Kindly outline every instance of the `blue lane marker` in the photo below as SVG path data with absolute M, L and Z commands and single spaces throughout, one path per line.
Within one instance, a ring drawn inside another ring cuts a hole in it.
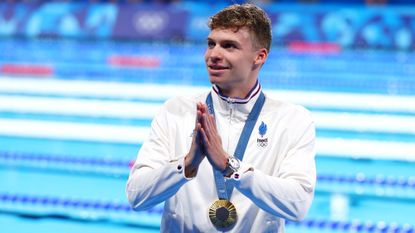
M 379 175 L 374 177 L 370 177 L 366 178 L 365 174 L 360 173 L 355 176 L 339 175 L 323 174 L 319 174 L 317 178 L 318 182 L 338 183 L 361 184 L 370 185 L 391 186 L 396 187 L 411 188 L 415 188 L 415 177 L 401 177 L 397 178 L 391 177 L 387 177 Z
M 127 204 L 125 204 L 106 202 L 93 201 L 70 199 L 65 199 L 53 197 L 44 197 L 32 196 L 21 194 L 16 194 L 0 193 L 0 202 L 9 203 L 21 204 L 32 205 L 53 206 L 59 206 L 76 208 L 85 209 L 91 209 L 109 211 L 118 211 L 129 212 L 133 211 L 131 207 Z M 163 210 L 162 208 L 153 208 L 144 212 L 152 214 L 162 214 Z
M 329 220 L 321 219 L 307 219 L 300 222 L 295 222 L 287 220 L 285 225 L 292 227 L 305 227 L 310 229 L 317 228 L 321 231 L 328 229 L 333 231 L 346 232 L 372 233 L 372 232 L 381 233 L 415 233 L 415 227 L 408 224 L 401 226 L 394 223 L 389 224 L 382 222 L 378 222 L 377 224 L 369 222 L 345 222 Z
M 128 167 L 131 161 L 121 160 L 113 160 L 93 158 L 76 158 L 68 156 L 56 156 L 44 154 L 20 153 L 22 152 L 8 152 L 0 151 L 0 159 L 8 160 L 25 161 L 49 162 L 85 165 L 96 165 L 114 167 Z
M 34 205 L 41 205 L 45 207 L 49 206 L 82 209 L 91 209 L 110 212 L 130 212 L 132 211 L 131 207 L 127 204 L 93 201 L 71 199 L 67 199 L 52 197 L 42 197 L 19 194 L 0 193 L 0 202 L 17 204 Z M 307 219 L 300 222 L 286 221 L 287 226 L 313 228 L 317 228 L 320 230 L 329 229 L 335 231 L 342 231 L 365 232 L 369 233 L 373 232 L 402 233 L 415 233 L 414 226 L 408 225 L 400 226 L 396 224 L 389 224 L 382 222 L 377 223 L 379 224 L 359 222 L 344 222 L 321 219 Z M 157 214 L 161 215 L 163 212 L 163 208 L 153 208 L 144 212 L 150 214 Z
M 112 168 L 118 168 L 125 169 L 125 174 L 128 175 L 129 171 L 128 167 L 130 166 L 132 161 L 123 160 L 91 158 L 93 157 L 78 158 L 69 156 L 27 153 L 0 151 L 0 161 L 3 160 L 16 162 L 21 161 L 28 161 L 34 163 L 42 163 L 41 167 L 45 169 L 44 162 L 51 163 L 50 167 L 53 167 L 53 163 L 71 165 L 75 167 L 78 166 L 92 166 Z M 400 178 L 382 176 L 380 175 L 373 177 L 367 177 L 364 173 L 360 173 L 353 176 L 349 175 L 318 174 L 317 178 L 319 182 L 337 183 L 341 184 L 345 183 L 350 184 L 373 185 L 387 186 L 405 188 L 415 188 L 415 177 L 398 177 Z M 105 173 L 107 171 L 101 171 L 101 173 Z

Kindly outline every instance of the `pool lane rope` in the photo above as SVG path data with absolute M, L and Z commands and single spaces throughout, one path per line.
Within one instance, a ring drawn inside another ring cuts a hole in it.
M 123 212 L 128 213 L 133 211 L 128 204 L 124 204 L 108 202 L 92 201 L 51 197 L 43 197 L 31 195 L 0 193 L 0 203 L 12 204 L 39 205 L 46 207 L 50 207 L 51 206 L 56 207 L 75 208 L 81 211 L 86 210 L 96 210 L 110 212 Z M 415 227 L 408 224 L 399 225 L 395 223 L 391 223 L 389 224 L 382 221 L 374 223 L 375 222 L 362 222 L 357 220 L 353 221 L 337 221 L 326 219 L 308 219 L 298 222 L 286 221 L 287 226 L 292 227 L 297 227 L 313 229 L 318 229 L 322 231 L 328 229 L 333 231 L 346 232 L 344 231 L 366 233 L 415 233 Z M 163 209 L 159 207 L 155 207 L 144 212 L 148 214 L 156 214 L 161 216 Z M 59 214 L 60 218 L 64 217 L 71 218 L 69 215 Z M 44 215 L 47 217 L 54 216 L 52 215 Z
M 97 158 L 85 157 L 76 157 L 56 155 L 15 152 L 8 152 L 0 151 L 0 160 L 14 162 L 18 165 L 22 162 L 39 163 L 43 169 L 48 169 L 44 165 L 45 162 L 49 164 L 51 168 L 53 164 L 61 165 L 64 164 L 69 166 L 71 165 L 75 168 L 78 166 L 96 166 L 101 168 L 105 167 L 109 169 L 113 168 L 120 169 L 125 169 L 125 175 L 128 175 L 130 169 L 134 163 L 134 160 L 121 160 Z M 389 177 L 381 175 L 370 177 L 361 172 L 355 175 L 323 174 L 319 174 L 317 178 L 319 182 L 323 182 L 344 184 L 349 183 L 347 184 L 376 185 L 386 187 L 415 188 L 415 176 L 403 177 Z M 106 171 L 100 171 L 100 173 L 104 173 Z M 95 170 L 90 172 L 96 172 Z

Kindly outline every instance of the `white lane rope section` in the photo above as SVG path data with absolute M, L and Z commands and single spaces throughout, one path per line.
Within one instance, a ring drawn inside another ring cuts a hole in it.
M 12 78 L 5 76 L 0 76 L 0 93 L 14 93 L 19 94 L 23 93 L 28 94 L 70 96 L 76 97 L 80 96 L 84 97 L 107 98 L 139 98 L 153 100 L 165 100 L 174 96 L 189 95 L 207 91 L 209 87 L 200 87 L 180 85 L 125 83 L 93 81 L 46 79 L 42 80 L 30 78 Z M 396 111 L 410 113 L 415 113 L 415 96 L 402 96 L 371 94 L 339 93 L 305 91 L 293 91 L 269 89 L 263 87 L 267 94 L 274 98 L 280 99 L 310 107 L 320 107 L 346 109 L 382 111 Z
M 122 126 L 103 124 L 82 123 L 66 122 L 38 121 L 32 120 L 10 119 L 0 119 L 0 135 L 9 136 L 26 137 L 41 138 L 58 139 L 82 141 L 87 141 L 108 142 L 133 144 L 142 143 L 147 136 L 149 131 L 149 127 Z
M 138 102 L 124 101 L 102 100 L 81 99 L 69 98 L 34 97 L 18 96 L 5 96 L 0 95 L 0 111 L 6 112 L 40 114 L 49 114 L 71 116 L 100 117 L 129 118 L 153 118 L 159 109 L 160 108 L 160 104 Z
M 191 87 L 183 85 L 146 84 L 119 82 L 90 81 L 80 80 L 72 80 L 44 79 L 42 80 L 30 78 L 8 78 L 4 76 L 0 76 L 0 93 L 23 93 L 28 94 L 70 96 L 76 96 L 102 98 L 139 98 L 153 100 L 164 100 L 174 96 L 186 94 L 199 93 L 209 89 L 206 87 Z
M 125 119 L 152 119 L 161 107 L 162 104 L 125 101 L 100 100 L 65 98 L 8 96 L 0 95 L 0 112 L 9 112 L 25 114 L 25 113 L 38 114 L 48 114 L 68 116 L 97 117 L 103 117 Z M 331 112 L 325 112 L 313 111 L 313 115 L 318 128 L 334 129 L 358 131 L 364 131 L 394 133 L 404 133 L 415 134 L 415 119 L 411 116 L 388 115 L 380 114 L 370 114 Z
M 40 121 L 13 119 L 0 119 L 0 135 L 11 136 L 41 138 L 45 138 L 69 140 L 92 141 L 117 143 L 136 144 L 142 143 L 147 138 L 149 131 L 149 127 L 122 126 L 86 123 L 60 122 Z M 377 158 L 397 160 L 415 161 L 415 143 L 383 141 L 347 139 L 327 138 L 317 138 L 317 153 L 323 155 L 364 158 Z

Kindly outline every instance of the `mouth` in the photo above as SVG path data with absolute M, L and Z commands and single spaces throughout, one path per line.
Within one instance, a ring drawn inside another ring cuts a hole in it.
M 208 68 L 213 71 L 220 71 L 229 69 L 229 67 L 220 65 L 210 64 L 212 65 L 208 65 Z

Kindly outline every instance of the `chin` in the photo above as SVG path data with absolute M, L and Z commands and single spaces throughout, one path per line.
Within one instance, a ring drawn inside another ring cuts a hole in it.
M 224 80 L 224 77 L 222 76 L 213 75 L 209 75 L 209 81 L 213 84 L 217 84 Z
M 211 78 L 213 77 L 209 77 L 209 80 L 211 84 L 218 84 L 218 79 L 215 77 Z

